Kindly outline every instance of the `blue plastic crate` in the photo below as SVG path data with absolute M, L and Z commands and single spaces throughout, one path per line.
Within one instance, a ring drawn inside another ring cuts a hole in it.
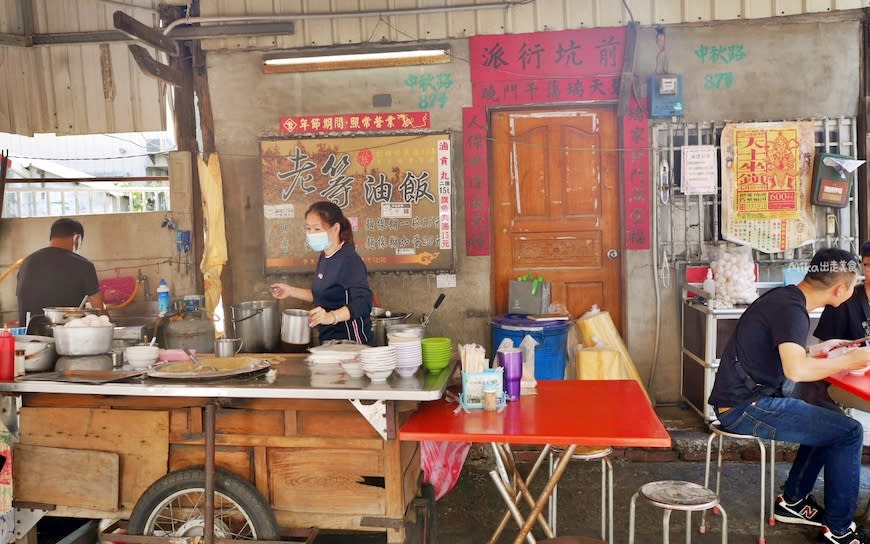
M 575 324 L 571 321 L 536 321 L 527 319 L 523 314 L 504 314 L 491 319 L 492 350 L 496 350 L 501 342 L 506 338 L 512 339 L 515 347 L 519 347 L 526 335 L 530 335 L 538 344 L 535 348 L 535 379 L 564 379 L 567 356 L 567 336 L 570 328 Z

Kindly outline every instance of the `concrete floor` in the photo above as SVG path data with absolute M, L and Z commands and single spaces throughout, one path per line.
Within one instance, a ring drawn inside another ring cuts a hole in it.
M 703 454 L 708 436 L 704 422 L 698 414 L 683 407 L 657 407 L 657 412 L 674 439 L 675 461 L 631 461 L 624 458 L 614 460 L 614 544 L 627 544 L 630 499 L 640 486 L 649 481 L 676 479 L 703 483 L 704 471 Z M 487 542 L 506 509 L 488 474 L 492 464 L 486 448 L 474 446 L 456 487 L 436 503 L 435 531 L 437 544 L 481 544 Z M 598 537 L 600 524 L 600 474 L 597 463 L 575 462 L 570 465 L 560 484 L 558 534 Z M 733 544 L 757 544 L 759 535 L 759 487 L 760 467 L 757 462 L 726 461 L 721 496 L 723 506 L 728 514 L 728 543 Z M 662 542 L 662 510 L 646 504 L 638 502 L 636 544 L 652 544 Z M 817 542 L 818 528 L 778 523 L 775 527 L 765 526 L 766 544 L 809 544 Z M 692 543 L 721 543 L 721 517 L 711 515 L 707 534 L 699 535 L 700 514 L 693 514 Z M 372 544 L 386 542 L 382 535 L 350 536 L 322 535 L 316 544 Z M 870 497 L 870 465 L 862 467 L 861 486 L 856 515 L 859 519 Z M 685 543 L 685 514 L 675 512 L 671 517 L 671 542 Z M 786 478 L 790 465 L 789 461 L 778 461 L 776 469 L 777 491 Z M 511 543 L 517 531 L 512 520 L 499 543 Z M 814 493 L 819 502 L 825 504 L 821 477 Z M 788 451 L 789 446 L 780 444 L 777 449 L 779 456 Z M 742 443 L 731 440 L 725 450 Z M 544 481 L 539 474 L 536 491 Z M 742 447 L 754 448 L 749 442 Z

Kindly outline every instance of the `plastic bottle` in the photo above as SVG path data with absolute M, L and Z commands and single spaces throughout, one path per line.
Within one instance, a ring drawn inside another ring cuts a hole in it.
M 706 278 L 703 283 L 702 289 L 712 298 L 715 296 L 716 286 L 714 279 L 713 280 L 712 270 L 708 268 Z
M 15 368 L 15 337 L 7 330 L 0 330 L 0 381 L 13 381 Z
M 158 287 L 156 291 L 157 292 L 158 312 L 160 316 L 163 316 L 169 312 L 171 304 L 171 297 L 170 290 L 165 279 L 161 279 Z

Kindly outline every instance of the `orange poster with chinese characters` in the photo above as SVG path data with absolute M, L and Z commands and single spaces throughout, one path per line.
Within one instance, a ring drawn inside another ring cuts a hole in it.
M 737 220 L 760 219 L 791 219 L 799 217 L 798 201 L 801 167 L 800 142 L 799 132 L 797 126 L 788 126 L 773 128 L 760 128 L 734 129 L 734 163 L 736 178 L 735 190 L 733 196 Z
M 722 236 L 725 240 L 748 245 L 766 253 L 782 252 L 811 242 L 815 237 L 815 223 L 810 199 L 811 167 L 815 141 L 813 122 L 795 122 L 745 123 L 726 125 L 721 134 Z

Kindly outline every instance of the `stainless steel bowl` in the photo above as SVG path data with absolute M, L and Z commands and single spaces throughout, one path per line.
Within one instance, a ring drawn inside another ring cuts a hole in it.
M 111 351 L 114 329 L 112 325 L 99 327 L 78 327 L 56 326 L 52 329 L 55 342 L 55 349 L 59 355 L 90 355 L 105 354 Z
M 15 337 L 15 345 L 16 349 L 25 349 L 25 372 L 49 371 L 53 369 L 57 357 L 54 339 L 50 337 L 34 335 L 19 335 Z

